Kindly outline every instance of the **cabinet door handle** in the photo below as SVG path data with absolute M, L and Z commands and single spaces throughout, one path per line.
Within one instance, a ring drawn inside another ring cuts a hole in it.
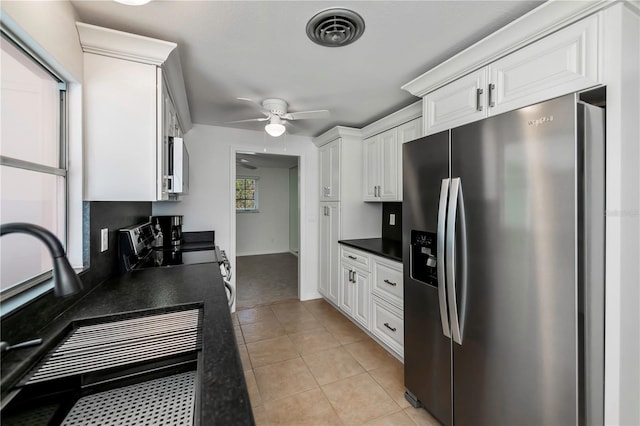
M 381 197 L 381 186 L 377 186 L 377 196 L 380 197 Z
M 356 281 L 356 271 L 353 271 L 353 281 L 352 281 L 355 285 Z
M 396 332 L 397 329 L 393 327 L 391 327 L 388 323 L 384 323 L 384 326 L 393 332 Z
M 353 271 L 350 270 L 349 273 L 349 277 L 348 281 L 351 282 L 352 282 L 352 275 Z
M 384 282 L 389 285 L 394 286 L 398 285 L 396 284 L 398 283 L 392 282 L 388 281 L 390 280 L 385 279 Z
M 483 93 L 483 89 L 479 88 L 477 88 L 476 91 L 476 107 L 477 111 L 481 111 L 483 110 L 483 106 L 481 100 L 481 96 Z
M 488 103 L 489 107 L 495 107 L 495 102 L 493 99 L 493 92 L 495 88 L 495 84 L 491 83 L 488 86 Z
M 357 257 L 349 255 L 347 256 L 349 259 L 356 260 L 357 260 Z

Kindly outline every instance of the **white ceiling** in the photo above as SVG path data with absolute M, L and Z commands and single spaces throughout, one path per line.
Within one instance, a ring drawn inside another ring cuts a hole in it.
M 262 116 L 249 105 L 234 98 L 245 97 L 260 101 L 266 98 L 281 98 L 289 102 L 289 111 L 327 109 L 331 111 L 331 119 L 296 121 L 291 133 L 315 137 L 336 125 L 362 127 L 417 100 L 400 87 L 439 63 L 539 5 L 541 1 L 341 1 L 169 1 L 155 0 L 144 6 L 126 6 L 110 1 L 74 1 L 80 21 L 178 43 L 192 121 L 196 123 L 260 130 L 265 123 L 223 124 L 226 122 Z M 337 6 L 351 8 L 364 18 L 366 27 L 361 39 L 345 47 L 329 48 L 316 45 L 306 37 L 306 22 L 320 10 Z

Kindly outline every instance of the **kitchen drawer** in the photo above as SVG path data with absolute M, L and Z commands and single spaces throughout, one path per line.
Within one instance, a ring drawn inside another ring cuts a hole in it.
M 341 260 L 363 269 L 367 272 L 370 272 L 371 257 L 363 252 L 342 246 L 341 255 Z
M 372 323 L 371 325 L 373 334 L 385 343 L 392 349 L 397 352 L 400 356 L 404 356 L 404 324 L 402 311 L 374 295 L 372 298 Z
M 372 292 L 377 296 L 391 303 L 397 307 L 403 310 L 403 279 L 402 264 L 396 262 L 386 261 L 379 258 L 375 258 L 373 263 L 374 275 L 374 280 L 372 288 Z

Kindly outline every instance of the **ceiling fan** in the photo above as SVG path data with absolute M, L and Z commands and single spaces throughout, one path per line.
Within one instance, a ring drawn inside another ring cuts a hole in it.
M 237 166 L 252 170 L 254 170 L 258 167 L 252 166 L 254 165 L 249 164 L 249 160 L 248 160 L 244 158 L 237 157 L 236 160 L 236 166 Z
M 318 119 L 327 118 L 331 115 L 328 110 L 320 110 L 293 112 L 287 112 L 288 105 L 286 101 L 279 99 L 265 99 L 261 104 L 249 98 L 236 98 L 239 100 L 247 102 L 264 115 L 264 117 L 249 119 L 228 122 L 226 124 L 259 121 L 257 122 L 268 121 L 265 130 L 270 136 L 277 137 L 283 134 L 286 129 L 284 124 L 294 120 L 307 119 Z

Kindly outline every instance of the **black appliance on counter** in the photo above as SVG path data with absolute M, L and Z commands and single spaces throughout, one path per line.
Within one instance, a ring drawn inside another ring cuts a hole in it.
M 122 272 L 157 267 L 167 267 L 190 264 L 217 262 L 220 266 L 220 270 L 227 290 L 230 307 L 234 302 L 234 290 L 230 282 L 231 278 L 231 265 L 224 251 L 215 245 L 215 231 L 193 232 L 182 233 L 180 228 L 181 244 L 177 245 L 171 244 L 167 246 L 158 242 L 160 235 L 154 232 L 152 222 L 148 222 L 126 228 L 120 229 L 118 243 L 120 268 Z M 182 217 L 183 216 L 152 216 L 156 218 Z
M 182 227 L 183 221 L 183 215 L 162 215 L 160 216 L 150 216 L 150 222 L 155 238 L 154 246 L 159 247 L 167 247 L 178 246 L 183 243 Z

